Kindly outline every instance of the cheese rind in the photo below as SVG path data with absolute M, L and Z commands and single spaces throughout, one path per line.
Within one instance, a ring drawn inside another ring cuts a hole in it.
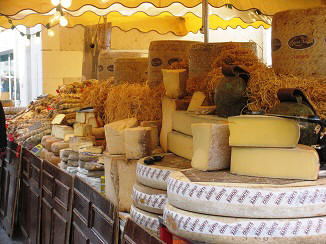
M 320 166 L 318 153 L 311 147 L 303 145 L 299 145 L 295 148 L 256 148 L 234 147 L 232 148 L 231 159 L 231 165 L 230 172 L 235 174 L 262 177 L 279 178 L 292 179 L 315 180 L 318 178 L 319 168 Z
M 139 159 L 143 157 L 147 156 L 151 154 L 152 147 L 151 138 L 151 128 L 149 127 L 138 127 L 134 128 L 128 128 L 124 130 L 124 142 L 125 154 L 127 159 Z
M 252 115 L 241 115 L 241 116 L 228 117 L 229 122 L 230 136 L 230 146 L 267 147 L 295 147 L 298 143 L 300 136 L 300 129 L 298 123 L 294 120 L 270 116 Z
M 186 84 L 188 75 L 186 70 L 184 69 L 175 69 L 171 70 L 167 69 L 162 69 L 163 79 L 164 86 L 166 91 L 166 95 L 171 98 L 182 98 L 186 93 Z
M 136 183 L 133 188 L 132 197 L 133 201 L 133 205 L 138 208 L 145 211 L 158 214 L 163 214 L 163 209 L 167 201 L 167 198 L 166 191 L 156 189 L 148 187 L 145 186 L 138 183 Z
M 191 160 L 193 155 L 193 139 L 192 137 L 178 132 L 173 131 L 169 133 L 168 134 L 168 149 L 171 153 L 172 152 L 177 155 L 185 158 Z
M 219 124 L 201 123 L 196 124 L 192 124 L 193 140 L 193 155 L 191 164 L 193 168 L 204 171 L 224 169 L 229 168 L 230 164 L 231 150 L 229 146 L 229 130 L 227 124 Z
M 67 134 L 71 134 L 75 132 L 74 131 L 72 127 L 64 125 L 53 125 L 52 130 L 52 131 L 51 135 L 59 139 L 65 140 L 64 139 Z
M 163 154 L 163 160 L 152 165 L 146 165 L 144 162 L 145 158 L 140 159 L 137 163 L 137 167 L 136 171 L 137 181 L 142 184 L 146 186 L 158 189 L 166 190 L 167 186 L 167 181 L 169 174 L 175 171 L 179 171 L 185 169 L 191 168 L 191 164 L 189 160 L 175 155 L 171 153 Z
M 155 235 L 159 235 L 159 218 L 158 220 L 159 215 L 152 213 L 147 212 L 139 209 L 132 205 L 130 211 L 130 215 L 131 219 L 141 226 L 141 227 L 145 229 L 151 233 Z
M 234 175 L 226 171 L 203 172 L 193 169 L 170 173 L 167 182 L 167 190 L 169 203 L 178 208 L 193 212 L 222 216 L 250 218 L 300 218 L 320 216 L 324 216 L 326 211 L 325 199 L 326 193 L 326 178 L 321 178 L 315 181 L 308 181 L 264 178 Z
M 203 104 L 206 98 L 206 96 L 203 92 L 197 91 L 196 93 L 195 91 L 192 97 L 189 105 L 187 109 L 187 111 L 191 112 L 198 108 L 199 107 Z
M 91 136 L 92 134 L 92 126 L 87 124 L 75 123 L 74 126 L 74 135 L 77 136 L 84 137 Z
M 105 131 L 105 135 L 107 146 L 107 152 L 110 154 L 125 154 L 124 140 L 124 136 L 123 131 L 127 128 L 132 128 L 137 126 L 138 122 L 136 118 L 131 118 L 123 120 L 122 120 L 110 123 L 104 126 Z
M 326 237 L 326 225 L 324 224 L 326 217 L 305 218 L 293 219 L 251 219 L 214 216 L 199 214 L 178 209 L 169 204 L 166 204 L 163 215 L 164 221 L 169 230 L 174 234 L 189 240 L 207 243 L 235 243 L 258 244 L 262 243 L 277 244 L 316 243 L 323 243 Z
M 193 135 L 191 125 L 197 123 L 225 123 L 228 121 L 224 118 L 221 118 L 217 116 L 213 115 L 197 115 L 192 112 L 182 111 L 174 111 L 172 115 L 172 126 L 173 130 L 180 132 L 187 135 Z

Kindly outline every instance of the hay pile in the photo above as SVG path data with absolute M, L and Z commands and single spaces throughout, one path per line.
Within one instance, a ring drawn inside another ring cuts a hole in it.
M 99 114 L 102 119 L 104 119 L 104 104 L 108 94 L 109 90 L 114 84 L 114 80 L 112 77 L 111 79 L 98 81 L 99 80 L 92 80 L 92 81 L 88 86 L 84 88 L 81 97 L 82 105 L 86 107 L 91 106 L 92 106 L 97 114 Z
M 157 120 L 161 120 L 162 113 L 161 110 L 161 100 L 164 93 L 164 88 L 161 86 L 151 88 L 146 84 L 137 83 L 131 84 L 125 83 L 110 88 L 108 93 L 104 108 L 105 116 L 105 123 L 113 122 L 116 121 L 132 117 L 136 117 L 140 121 Z
M 248 108 L 254 111 L 264 110 L 265 112 L 269 112 L 275 105 L 279 103 L 277 96 L 277 91 L 281 88 L 299 88 L 304 92 L 312 104 L 319 116 L 326 119 L 326 77 L 300 77 L 292 75 L 279 75 L 275 73 L 273 69 L 268 67 L 260 61 L 252 51 L 252 50 L 240 48 L 237 44 L 230 43 L 227 47 L 223 49 L 220 56 L 215 61 L 212 66 L 212 69 L 204 80 L 199 80 L 189 79 L 187 82 L 187 93 L 191 94 L 195 91 L 202 91 L 207 94 L 211 103 L 212 101 L 215 87 L 223 76 L 221 67 L 222 63 L 238 65 L 243 66 L 246 70 L 250 72 L 250 78 L 246 92 L 250 102 L 249 101 Z

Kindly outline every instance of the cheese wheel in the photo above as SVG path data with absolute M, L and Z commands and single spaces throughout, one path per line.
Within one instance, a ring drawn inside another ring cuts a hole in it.
M 149 84 L 154 85 L 160 84 L 163 80 L 163 76 L 161 70 L 162 69 L 170 68 L 174 62 L 187 62 L 188 60 L 189 50 L 192 45 L 198 43 L 193 41 L 173 40 L 162 40 L 158 41 L 152 41 L 149 46 L 148 77 Z
M 114 77 L 115 84 L 120 84 L 128 82 L 144 82 L 147 80 L 148 58 L 120 58 L 116 59 L 114 64 L 115 68 L 115 72 Z
M 326 236 L 326 217 L 305 218 L 291 219 L 254 219 L 238 218 L 215 216 L 194 213 L 178 209 L 169 204 L 166 204 L 163 217 L 166 225 L 171 232 L 181 237 L 194 241 L 198 241 L 206 243 L 239 243 L 256 244 L 265 243 L 269 244 L 310 243 L 324 243 Z
M 163 214 L 163 209 L 167 201 L 167 198 L 166 191 L 156 189 L 144 186 L 145 185 L 138 184 L 136 183 L 133 187 L 132 197 L 134 206 L 145 211 L 158 214 Z
M 206 78 L 208 73 L 212 70 L 212 66 L 217 58 L 220 54 L 224 47 L 227 47 L 231 44 L 227 42 L 220 42 L 216 43 L 201 43 L 192 45 L 189 51 L 189 78 L 201 80 Z M 241 48 L 246 49 L 250 49 L 256 53 L 256 44 L 253 42 L 232 42 L 232 44 L 235 44 Z
M 155 164 L 150 165 L 146 165 L 144 162 L 145 158 L 140 159 L 137 164 L 136 173 L 137 181 L 146 186 L 158 189 L 166 190 L 167 186 L 167 179 L 170 173 L 175 171 L 179 171 L 185 169 L 191 168 L 191 162 L 185 158 L 179 157 L 173 154 L 164 154 L 164 158 L 159 162 L 155 162 Z
M 317 7 L 319 8 L 302 9 L 290 10 L 277 13 L 273 16 L 272 27 L 272 58 L 273 68 L 276 73 L 288 74 L 292 74 L 300 76 L 323 75 L 326 75 L 326 71 L 325 67 L 326 61 L 326 56 L 322 54 L 326 51 L 325 41 L 326 23 L 326 7 Z
M 159 215 L 147 212 L 139 209 L 132 205 L 130 209 L 130 215 L 131 219 L 151 233 L 158 235 L 159 233 L 159 221 L 158 219 Z
M 51 145 L 51 151 L 57 156 L 59 156 L 60 150 L 64 149 L 69 147 L 69 143 L 61 141 L 60 142 L 56 142 Z
M 224 216 L 254 218 L 293 218 L 310 217 L 326 215 L 326 178 L 322 178 L 316 181 L 289 180 L 281 179 L 273 179 L 233 175 L 226 171 L 206 172 L 192 169 L 179 172 L 175 172 L 169 176 L 167 189 L 168 197 L 168 201 L 173 205 L 181 209 L 201 213 Z

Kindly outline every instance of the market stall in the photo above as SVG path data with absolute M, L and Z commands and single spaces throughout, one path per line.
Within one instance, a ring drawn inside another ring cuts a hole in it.
M 269 27 L 272 14 L 272 67 L 268 67 L 257 56 L 258 46 L 252 42 L 226 42 L 212 43 L 183 40 L 169 40 L 151 41 L 146 57 L 138 52 L 133 52 L 133 58 L 118 51 L 109 63 L 98 62 L 97 69 L 107 69 L 106 79 L 78 81 L 58 87 L 56 95 L 40 96 L 28 106 L 7 120 L 9 142 L 6 159 L 1 163 L 1 206 L 7 206 L 0 211 L 1 223 L 9 234 L 13 234 L 16 212 L 20 212 L 19 225 L 24 235 L 31 243 L 118 242 L 123 222 L 127 222 L 122 238 L 127 244 L 128 238 L 138 243 L 156 243 L 160 240 L 172 244 L 173 239 L 186 242 L 225 243 L 320 243 L 326 238 L 325 215 L 326 192 L 323 165 L 326 160 L 326 79 L 323 67 L 324 36 L 325 8 L 322 1 L 255 1 L 207 2 L 215 9 L 209 14 L 205 14 L 206 2 L 198 8 L 200 1 L 172 2 L 152 2 L 147 9 L 142 2 L 128 1 L 123 2 L 89 1 L 85 6 L 78 0 L 57 11 L 68 19 L 67 26 L 109 23 L 124 30 L 136 28 L 143 32 L 155 30 L 163 34 L 171 30 L 176 36 L 198 31 L 202 28 L 207 42 L 209 29 L 238 26 Z M 50 30 L 49 19 L 55 12 L 48 1 L 41 3 L 0 3 L 0 27 L 15 28 L 20 24 L 28 26 L 43 24 Z M 137 228 L 144 232 L 141 237 L 134 235 Z M 180 3 L 192 13 L 181 10 Z

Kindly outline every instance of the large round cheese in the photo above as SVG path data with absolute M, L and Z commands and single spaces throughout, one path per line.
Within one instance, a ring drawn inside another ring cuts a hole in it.
M 188 63 L 188 58 L 189 48 L 194 44 L 199 42 L 190 41 L 176 40 L 162 40 L 160 41 L 151 41 L 149 48 L 149 57 L 148 76 L 149 84 L 154 86 L 160 84 L 163 80 L 161 69 L 169 69 L 174 62 L 183 62 Z
M 277 13 L 273 16 L 272 27 L 272 57 L 273 69 L 278 73 L 300 75 L 326 75 L 326 71 L 325 67 L 326 63 L 326 56 L 324 55 L 326 50 L 325 40 L 326 26 L 326 8 L 320 8 L 289 10 Z
M 147 212 L 139 209 L 132 205 L 130 209 L 130 213 L 131 219 L 151 233 L 158 235 L 159 231 L 159 221 L 158 219 L 159 215 Z
M 189 78 L 198 79 L 205 79 L 210 71 L 212 70 L 212 66 L 217 58 L 220 54 L 224 47 L 231 43 L 227 42 L 219 42 L 217 43 L 200 43 L 192 45 L 189 51 Z M 247 43 L 249 42 L 243 42 L 239 43 L 231 42 L 237 45 L 241 48 L 250 49 L 256 53 L 256 44 L 253 42 Z
M 204 172 L 192 169 L 179 172 L 175 172 L 169 176 L 167 192 L 169 203 L 181 209 L 207 214 L 224 216 L 254 218 L 294 218 L 320 216 L 326 215 L 326 178 L 322 178 L 315 181 L 289 180 L 264 178 L 233 175 L 226 171 Z
M 313 244 L 318 243 L 325 243 L 326 233 L 326 217 L 305 218 L 295 219 L 252 219 L 214 216 L 194 213 L 178 209 L 166 203 L 163 216 L 164 221 L 170 232 L 176 235 L 193 241 L 197 241 L 207 243 L 242 243 L 253 244 L 264 243 L 283 244 L 309 243 Z
M 173 154 L 165 154 L 163 159 L 159 162 L 155 162 L 155 164 L 149 165 L 145 165 L 144 161 L 146 157 L 139 160 L 137 164 L 136 174 L 138 182 L 146 186 L 158 189 L 166 190 L 167 186 L 167 178 L 171 172 L 178 171 L 191 168 L 191 162 L 185 158 L 179 157 Z
M 167 198 L 166 191 L 156 189 L 144 186 L 145 185 L 138 184 L 136 183 L 133 187 L 132 197 L 133 201 L 133 205 L 138 208 L 149 212 L 159 214 L 163 214 L 163 209 L 167 201 Z

